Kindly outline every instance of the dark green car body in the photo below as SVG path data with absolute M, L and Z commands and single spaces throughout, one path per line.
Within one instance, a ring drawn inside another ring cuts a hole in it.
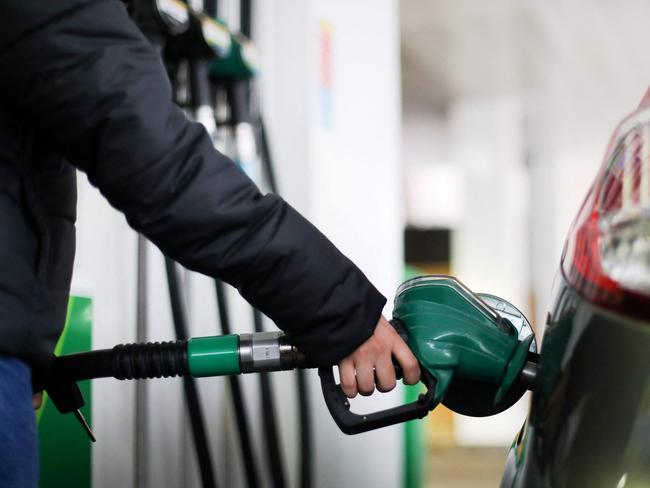
M 526 423 L 516 438 L 509 453 L 501 486 L 505 488 L 542 487 L 565 488 L 633 488 L 650 487 L 650 305 L 646 319 L 635 319 L 593 305 L 562 280 L 557 288 L 553 310 L 548 316 L 539 359 L 537 384 Z

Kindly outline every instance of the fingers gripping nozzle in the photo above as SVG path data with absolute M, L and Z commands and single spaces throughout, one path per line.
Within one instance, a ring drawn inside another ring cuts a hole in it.
M 340 385 L 336 383 L 332 367 L 321 367 L 319 371 L 322 392 L 329 411 L 339 428 L 345 433 L 351 435 L 365 432 L 415 419 L 421 419 L 437 406 L 435 395 L 437 380 L 426 368 L 422 367 L 420 380 L 426 389 L 424 393 L 420 394 L 416 401 L 381 411 L 365 414 L 359 414 L 352 412 L 350 403 Z M 403 340 L 408 344 L 408 333 L 399 320 L 394 319 L 390 322 Z M 400 365 L 394 362 L 397 378 L 403 377 Z

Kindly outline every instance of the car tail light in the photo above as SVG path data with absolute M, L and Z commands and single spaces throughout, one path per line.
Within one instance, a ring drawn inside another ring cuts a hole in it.
M 623 313 L 647 319 L 650 318 L 650 107 L 636 112 L 621 123 L 610 142 L 603 165 L 583 204 L 579 213 L 571 228 L 562 259 L 562 269 L 569 283 L 592 302 Z

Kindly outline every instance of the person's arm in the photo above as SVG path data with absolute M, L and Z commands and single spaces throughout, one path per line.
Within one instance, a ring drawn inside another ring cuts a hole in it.
M 37 23 L 8 47 L 0 48 L 0 102 L 34 126 L 41 143 L 49 145 L 83 171 L 111 204 L 125 214 L 130 225 L 150 238 L 163 252 L 190 269 L 219 278 L 237 287 L 241 295 L 270 317 L 281 328 L 294 336 L 297 344 L 315 364 L 332 364 L 350 353 L 372 335 L 386 301 L 361 272 L 312 225 L 277 195 L 263 195 L 235 164 L 216 151 L 202 126 L 188 121 L 180 109 L 173 104 L 170 86 L 158 55 L 128 17 L 122 4 L 116 0 L 68 3 L 65 11 L 50 13 L 51 19 Z M 36 7 L 29 2 L 16 2 L 2 22 L 12 22 L 12 13 L 23 22 Z

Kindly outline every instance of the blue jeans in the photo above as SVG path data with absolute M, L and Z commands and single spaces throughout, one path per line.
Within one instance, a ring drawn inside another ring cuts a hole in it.
M 0 355 L 0 485 L 4 488 L 35 488 L 38 484 L 38 440 L 34 409 L 32 403 L 31 369 L 22 360 L 8 356 Z

